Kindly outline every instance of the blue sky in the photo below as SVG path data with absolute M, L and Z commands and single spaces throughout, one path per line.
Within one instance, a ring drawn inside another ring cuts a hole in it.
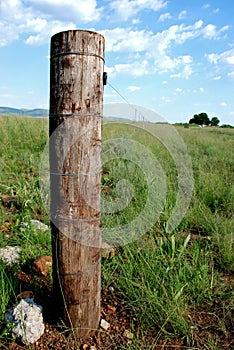
M 0 106 L 8 106 L 20 108 L 49 107 L 49 49 L 51 36 L 60 31 L 72 29 L 81 29 L 94 30 L 103 34 L 106 40 L 106 69 L 109 82 L 131 103 L 153 109 L 169 122 L 186 122 L 196 113 L 206 112 L 210 118 L 216 116 L 224 123 L 234 124 L 234 2 L 230 0 L 170 0 L 50 0 L 0 0 Z M 109 86 L 105 87 L 104 103 L 124 102 L 116 92 Z

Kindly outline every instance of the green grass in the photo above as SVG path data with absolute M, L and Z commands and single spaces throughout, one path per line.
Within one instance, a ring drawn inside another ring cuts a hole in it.
M 188 347 L 208 349 L 221 349 L 220 341 L 216 337 L 226 336 L 231 330 L 233 337 L 234 291 L 232 285 L 225 282 L 225 278 L 234 276 L 234 153 L 234 130 L 215 128 L 192 128 L 176 127 L 177 131 L 184 141 L 191 159 L 194 177 L 194 188 L 191 202 L 184 218 L 172 232 L 166 232 L 166 225 L 176 202 L 178 189 L 177 170 L 172 156 L 167 148 L 158 139 L 147 132 L 124 123 L 108 123 L 103 125 L 103 151 L 107 152 L 103 169 L 102 185 L 103 189 L 102 198 L 108 210 L 103 210 L 102 223 L 105 239 L 116 244 L 123 241 L 117 237 L 125 227 L 126 240 L 127 244 L 118 248 L 114 257 L 102 261 L 102 288 L 112 284 L 120 297 L 128 307 L 132 316 L 133 330 L 136 320 L 141 330 L 136 333 L 129 349 L 139 349 L 144 346 L 152 346 L 143 335 L 150 331 L 154 336 L 154 346 L 161 339 L 177 338 L 183 340 Z M 22 226 L 22 222 L 28 222 L 32 219 L 37 219 L 48 224 L 49 220 L 40 195 L 39 180 L 39 172 L 40 158 L 47 141 L 48 123 L 45 119 L 4 118 L 0 118 L 0 170 L 0 195 L 14 196 L 17 200 L 7 206 L 2 202 L 0 209 L 0 226 L 10 222 L 10 234 L 1 233 L 0 246 L 17 245 L 22 247 L 20 265 L 8 269 L 1 262 L 0 269 L 0 327 L 2 334 L 0 338 L 5 339 L 8 335 L 4 326 L 4 313 L 9 303 L 13 302 L 20 289 L 16 276 L 17 269 L 28 264 L 38 255 L 51 254 L 50 233 L 31 230 Z M 140 147 L 135 158 L 124 157 L 121 153 L 117 156 L 121 149 L 114 143 L 115 151 L 108 153 L 109 147 L 104 145 L 106 141 L 120 138 L 123 145 L 126 140 L 142 144 L 153 159 L 147 157 Z M 215 315 L 216 322 L 207 337 L 200 336 L 198 315 L 209 312 Z M 143 212 L 150 191 L 149 184 L 160 184 L 159 189 L 155 194 L 159 201 L 157 206 L 148 206 L 141 221 L 134 226 L 129 225 Z M 152 220 L 155 210 L 162 211 L 156 222 Z M 168 190 L 163 192 L 164 181 Z
M 149 230 L 148 234 L 120 249 L 120 253 L 115 256 L 112 261 L 104 262 L 103 271 L 103 285 L 113 283 L 145 330 L 155 330 L 158 335 L 162 334 L 166 337 L 180 337 L 187 340 L 187 344 L 193 345 L 193 325 L 191 321 L 194 316 L 194 309 L 205 308 L 212 308 L 218 299 L 221 310 L 226 305 L 230 305 L 228 313 L 223 315 L 221 320 L 217 310 L 218 329 L 217 334 L 230 325 L 230 314 L 234 314 L 232 298 L 234 291 L 223 283 L 223 274 L 233 274 L 234 258 L 234 247 L 233 243 L 234 225 L 234 133 L 231 129 L 195 128 L 186 128 L 178 127 L 177 129 L 186 144 L 191 157 L 194 175 L 194 192 L 189 208 L 183 220 L 173 233 L 167 234 L 164 229 L 169 216 L 175 202 L 177 186 L 177 175 L 173 160 L 168 151 L 153 138 L 142 133 L 132 133 L 131 137 L 147 146 L 156 156 L 163 168 L 168 187 L 165 208 L 156 224 Z M 104 171 L 109 174 L 107 185 L 113 190 L 119 179 L 127 177 L 128 172 L 133 178 L 135 173 L 128 170 L 126 164 L 119 174 L 120 161 L 115 164 L 111 161 Z M 137 175 L 132 183 L 137 187 L 135 191 L 135 201 L 143 204 L 141 200 L 147 192 L 141 195 L 141 187 L 145 180 L 141 173 L 134 171 Z M 135 211 L 139 205 L 135 206 L 133 200 L 129 207 L 119 215 L 113 215 L 120 225 L 123 221 L 122 215 L 127 220 L 132 219 L 131 211 Z M 117 126 L 111 129 L 111 137 L 115 138 L 119 134 L 129 133 L 127 125 Z M 117 225 L 108 214 L 108 221 L 103 213 L 103 222 L 107 225 Z M 203 344 L 204 348 L 212 349 L 212 346 Z M 213 339 L 208 339 L 211 344 Z M 142 175 L 142 181 L 138 178 Z
M 0 152 L 1 156 L 0 161 L 0 195 L 1 199 L 0 212 L 0 226 L 2 230 L 0 237 L 0 246 L 4 247 L 8 245 L 21 247 L 20 263 L 11 267 L 6 267 L 4 263 L 0 260 L 0 301 L 1 307 L 0 320 L 0 344 L 4 346 L 1 339 L 6 340 L 10 335 L 10 331 L 5 327 L 4 315 L 7 307 L 16 301 L 16 297 L 21 291 L 21 284 L 16 275 L 24 265 L 31 265 L 31 261 L 38 256 L 44 254 L 51 254 L 51 240 L 50 233 L 30 229 L 30 219 L 38 219 L 48 224 L 49 220 L 47 216 L 40 196 L 38 166 L 40 162 L 41 153 L 43 150 L 47 141 L 47 128 L 48 122 L 45 120 L 34 120 L 29 118 L 5 117 L 0 117 L 0 137 L 2 141 L 0 145 Z M 3 196 L 8 197 L 15 197 L 15 201 L 11 203 L 5 204 L 2 200 Z M 29 227 L 24 227 L 21 223 L 28 223 Z M 5 232 L 3 228 L 9 228 L 9 232 Z M 35 284 L 34 289 L 38 288 Z

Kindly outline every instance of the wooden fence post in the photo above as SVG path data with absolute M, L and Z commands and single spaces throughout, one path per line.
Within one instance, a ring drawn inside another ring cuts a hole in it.
M 102 164 L 101 159 L 101 126 L 103 91 L 104 43 L 104 37 L 96 32 L 78 30 L 72 30 L 56 34 L 51 39 L 50 92 L 50 170 L 51 218 L 53 261 L 53 288 L 56 307 L 61 313 L 67 325 L 74 328 L 79 338 L 85 337 L 91 331 L 99 326 L 100 314 L 101 271 L 100 262 L 101 232 L 100 225 L 100 195 Z

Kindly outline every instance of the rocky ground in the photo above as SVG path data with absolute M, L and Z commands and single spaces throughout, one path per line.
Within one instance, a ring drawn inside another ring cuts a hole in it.
M 186 344 L 186 339 L 166 338 L 160 332 L 160 330 L 150 331 L 143 331 L 139 326 L 131 311 L 119 295 L 115 293 L 114 286 L 110 286 L 102 291 L 102 318 L 108 323 L 106 331 L 101 327 L 87 338 L 78 343 L 71 331 L 64 328 L 54 319 L 51 307 L 51 282 L 47 276 L 38 276 L 36 282 L 39 287 L 36 297 L 29 293 L 33 282 L 35 282 L 35 275 L 33 280 L 27 269 L 18 273 L 18 277 L 22 284 L 22 288 L 29 290 L 19 297 L 29 297 L 34 298 L 35 302 L 43 306 L 44 324 L 45 322 L 45 332 L 38 341 L 29 347 L 17 342 L 4 342 L 5 349 L 19 350 L 28 349 L 38 350 L 41 349 L 60 349 L 73 350 L 77 349 L 90 350 L 129 349 L 127 350 L 140 349 L 170 350 L 181 349 L 193 350 L 198 349 L 234 349 L 233 328 L 234 324 L 230 325 L 230 331 L 218 335 L 215 315 L 210 308 L 206 310 L 205 309 L 197 310 L 193 314 L 191 322 L 196 325 L 193 334 L 193 345 Z M 209 337 L 216 340 L 215 344 L 207 346 Z
M 51 276 L 50 272 L 53 259 L 49 256 L 41 256 L 33 261 L 31 266 L 21 266 L 21 270 L 17 272 L 17 276 L 19 283 L 21 292 L 17 297 L 18 301 L 26 298 L 30 298 L 43 307 L 43 314 L 45 330 L 42 336 L 33 344 L 26 346 L 17 341 L 0 340 L 0 349 L 12 349 L 16 350 L 31 349 L 36 350 L 43 349 L 47 350 L 52 349 L 60 349 L 73 350 L 77 349 L 90 350 L 104 350 L 113 349 L 128 350 L 141 349 L 170 350 L 181 349 L 194 350 L 199 349 L 204 350 L 234 349 L 234 323 L 232 315 L 230 314 L 229 323 L 221 333 L 217 319 L 222 321 L 222 313 L 229 311 L 224 309 L 226 305 L 221 305 L 218 300 L 214 303 L 200 309 L 193 310 L 189 310 L 189 316 L 192 326 L 192 334 L 189 343 L 186 339 L 182 339 L 163 335 L 160 329 L 150 330 L 146 330 L 141 328 L 124 298 L 116 293 L 115 286 L 111 285 L 102 291 L 101 320 L 98 330 L 85 339 L 78 341 L 70 329 L 62 326 L 62 322 L 55 319 L 52 305 Z M 13 257 L 17 263 L 20 251 L 16 246 L 14 252 L 12 247 L 7 247 L 0 250 L 0 257 L 9 264 L 7 268 L 11 269 L 11 265 Z M 234 286 L 234 275 L 224 275 L 223 278 L 225 283 L 231 287 Z M 105 258 L 111 256 L 115 253 L 105 246 L 102 253 Z

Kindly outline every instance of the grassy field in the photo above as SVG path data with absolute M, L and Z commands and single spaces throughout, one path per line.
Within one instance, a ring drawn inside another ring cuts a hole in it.
M 234 349 L 234 180 L 234 129 L 176 127 L 177 132 L 186 144 L 188 153 L 191 158 L 194 180 L 193 195 L 187 212 L 180 224 L 171 232 L 166 231 L 166 225 L 176 202 L 178 187 L 178 176 L 174 159 L 166 147 L 156 137 L 150 136 L 145 130 L 135 131 L 125 123 L 104 123 L 103 129 L 104 153 L 106 140 L 121 138 L 121 143 L 125 140 L 133 140 L 138 144 L 142 144 L 149 150 L 160 165 L 159 169 L 158 182 L 162 173 L 166 181 L 167 189 L 159 219 L 135 238 L 132 231 L 133 237 L 128 243 L 117 248 L 114 257 L 102 260 L 102 284 L 103 290 L 112 285 L 119 298 L 124 304 L 130 317 L 131 331 L 134 336 L 129 345 L 113 345 L 112 349 L 164 349 L 210 349 Z M 17 275 L 25 269 L 33 275 L 30 264 L 38 255 L 51 255 L 50 232 L 33 231 L 30 227 L 22 227 L 22 222 L 28 222 L 32 219 L 37 219 L 49 225 L 49 219 L 44 208 L 40 193 L 38 172 L 41 155 L 47 142 L 48 124 L 46 119 L 27 119 L 3 116 L 0 120 L 0 169 L 0 193 L 2 200 L 0 207 L 1 232 L 0 239 L 0 246 L 15 245 L 22 247 L 22 252 L 19 264 L 8 267 L 0 260 L 0 344 L 2 348 L 11 335 L 4 322 L 4 313 L 8 305 L 15 301 L 16 296 L 21 290 L 21 285 Z M 133 189 L 131 201 L 125 207 L 110 213 L 107 209 L 102 214 L 102 226 L 107 235 L 105 239 L 113 240 L 112 232 L 120 232 L 121 227 L 130 223 L 138 217 L 143 210 L 149 194 L 149 190 L 145 174 L 141 167 L 143 163 L 138 164 L 120 155 L 117 160 L 110 156 L 111 160 L 103 165 L 102 194 L 103 201 L 115 203 L 119 193 L 116 189 L 120 180 L 125 179 L 131 182 Z M 34 283 L 34 292 L 43 294 L 43 288 L 35 276 Z M 15 198 L 10 204 L 4 198 Z M 47 286 L 51 283 L 51 276 Z

